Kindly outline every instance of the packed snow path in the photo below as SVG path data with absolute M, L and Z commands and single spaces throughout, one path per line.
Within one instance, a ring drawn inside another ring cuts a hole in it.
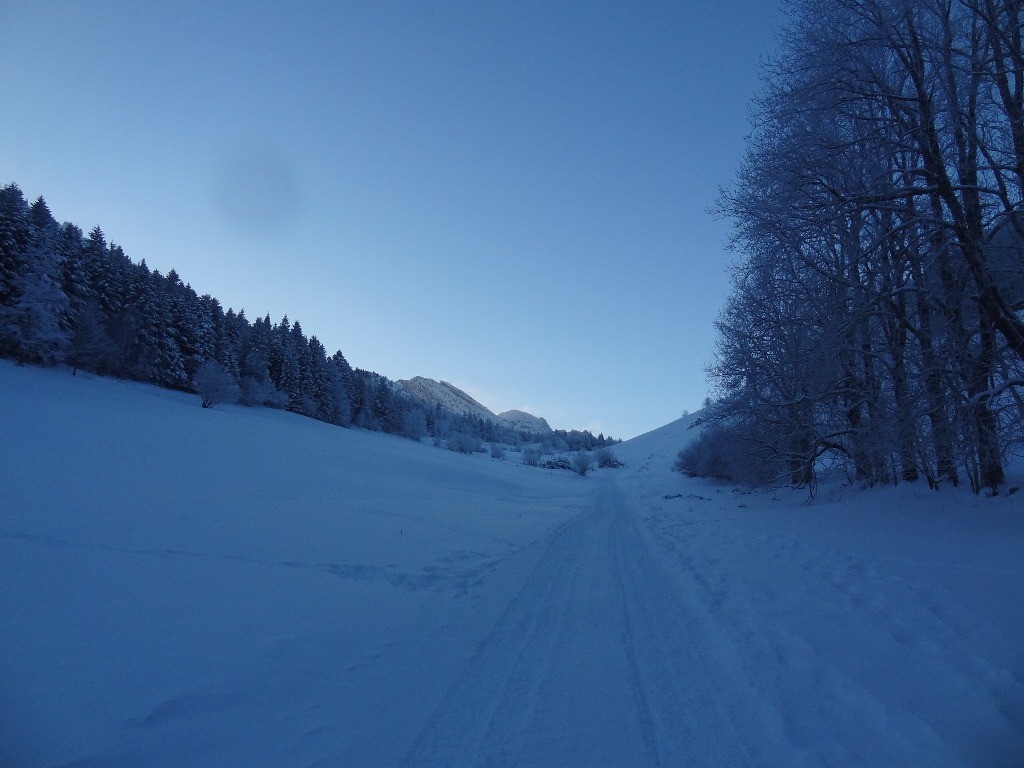
M 992 551 L 989 561 L 978 562 L 967 548 L 951 552 L 948 539 L 921 532 L 916 552 L 902 539 L 919 518 L 856 538 L 836 520 L 794 528 L 778 518 L 748 516 L 746 497 L 704 485 L 703 493 L 672 494 L 672 506 L 643 504 L 644 484 L 604 477 L 592 508 L 552 535 L 539 562 L 419 734 L 404 765 L 525 766 L 581 765 L 638 766 L 825 766 L 829 765 L 1018 766 L 1024 763 L 1024 649 L 1021 645 L 1024 552 L 1013 546 Z M 1002 598 L 1010 601 L 1005 611 L 993 606 Z
M 543 556 L 418 737 L 404 764 L 411 766 L 463 765 L 586 766 L 751 765 L 764 759 L 765 738 L 773 742 L 776 723 L 749 703 L 744 685 L 720 650 L 708 645 L 697 616 L 682 611 L 672 577 L 659 565 L 635 525 L 636 519 L 616 483 L 605 480 L 593 508 L 562 529 L 549 541 Z M 786 754 L 781 744 L 772 757 Z

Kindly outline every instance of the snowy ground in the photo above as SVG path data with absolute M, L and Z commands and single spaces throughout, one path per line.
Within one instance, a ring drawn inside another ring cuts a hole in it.
M 196 398 L 138 385 L 0 364 L 0 766 L 625 766 L 1024 765 L 1024 493 L 990 500 L 905 486 L 869 492 L 826 490 L 808 507 L 802 493 L 745 494 L 669 472 L 676 449 L 689 437 L 684 420 L 616 448 L 628 466 L 582 477 L 473 456 L 458 455 L 387 436 L 338 429 L 280 412 L 234 408 L 200 409 Z

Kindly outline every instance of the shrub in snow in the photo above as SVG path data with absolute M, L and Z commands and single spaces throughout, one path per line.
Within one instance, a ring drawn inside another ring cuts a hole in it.
M 591 461 L 589 454 L 585 452 L 577 452 L 572 459 L 571 464 L 573 471 L 582 476 L 585 476 L 590 467 Z
M 572 463 L 567 459 L 563 457 L 552 457 L 552 458 L 545 460 L 542 465 L 544 468 L 571 471 L 575 471 Z
M 499 444 L 492 443 L 490 446 L 490 457 L 497 459 L 503 459 L 505 456 L 505 450 L 503 446 Z
M 266 375 L 258 376 L 244 375 L 241 380 L 239 402 L 243 405 L 250 407 L 266 406 L 277 409 L 285 409 L 290 407 L 290 400 L 287 394 L 277 389 Z M 315 415 L 317 408 L 313 400 L 306 395 L 306 399 L 301 401 L 297 400 L 295 410 L 302 413 L 310 412 L 306 415 Z
M 618 468 L 623 466 L 623 463 L 617 459 L 617 458 L 611 450 L 607 448 L 603 448 L 596 453 L 595 457 L 598 467 L 603 468 Z
M 690 477 L 701 477 L 732 481 L 753 485 L 771 484 L 785 475 L 785 469 L 777 457 L 765 448 L 765 441 L 743 429 L 713 426 L 703 430 L 699 436 L 678 453 L 674 469 Z
M 240 404 L 250 407 L 263 406 L 274 391 L 273 385 L 266 377 L 260 378 L 253 376 L 247 375 L 242 377 L 240 389 Z
M 231 375 L 220 363 L 211 360 L 203 363 L 196 372 L 194 380 L 195 387 L 202 400 L 202 408 L 210 408 L 217 404 L 237 402 L 239 397 L 239 388 Z
M 482 442 L 480 438 L 460 433 L 456 433 L 447 438 L 445 443 L 446 447 L 450 450 L 463 453 L 472 453 L 482 450 Z
M 701 432 L 700 436 L 678 452 L 674 469 L 690 477 L 706 477 L 725 480 L 733 479 L 726 453 L 727 436 L 722 429 L 706 429 Z
M 522 455 L 524 464 L 530 466 L 539 466 L 542 454 L 539 448 L 531 446 L 524 448 Z

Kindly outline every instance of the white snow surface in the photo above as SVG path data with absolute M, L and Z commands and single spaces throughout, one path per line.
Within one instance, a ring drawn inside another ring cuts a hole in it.
M 907 485 L 877 490 L 824 488 L 811 505 L 802 491 L 747 493 L 670 472 L 676 451 L 692 434 L 685 419 L 615 447 L 627 466 L 581 476 L 441 450 L 384 435 L 344 430 L 282 412 L 226 407 L 202 410 L 196 397 L 140 385 L 0 363 L 0 766 L 1019 766 L 1024 764 L 1024 517 L 1020 494 L 989 499 Z

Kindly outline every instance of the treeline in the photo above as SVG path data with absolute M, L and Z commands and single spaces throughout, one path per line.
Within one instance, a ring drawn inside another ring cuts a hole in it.
M 1015 0 L 795 0 L 781 55 L 767 66 L 763 94 L 755 103 L 756 127 L 736 180 L 722 195 L 719 211 L 734 221 L 734 245 L 741 258 L 733 273 L 733 292 L 717 323 L 719 341 L 711 373 L 718 389 L 701 440 L 679 457 L 685 472 L 811 485 L 822 468 L 834 465 L 867 484 L 926 478 L 932 486 L 968 479 L 974 490 L 1001 486 L 1007 457 L 1024 440 L 1024 253 L 1024 45 L 1024 4 Z
M 133 261 L 96 226 L 87 235 L 75 224 L 57 222 L 42 197 L 29 204 L 16 183 L 0 188 L 0 355 L 26 363 L 46 365 L 65 363 L 70 367 L 195 393 L 200 369 L 217 393 L 228 392 L 243 405 L 282 408 L 330 423 L 392 433 L 415 439 L 464 435 L 513 445 L 543 441 L 556 450 L 589 450 L 615 442 L 585 431 L 535 435 L 484 419 L 463 416 L 423 402 L 379 374 L 351 367 L 340 350 L 329 355 L 321 342 L 286 316 L 275 324 L 268 316 L 250 321 L 244 311 L 224 310 L 216 298 L 199 294 L 172 269 L 166 275 Z

